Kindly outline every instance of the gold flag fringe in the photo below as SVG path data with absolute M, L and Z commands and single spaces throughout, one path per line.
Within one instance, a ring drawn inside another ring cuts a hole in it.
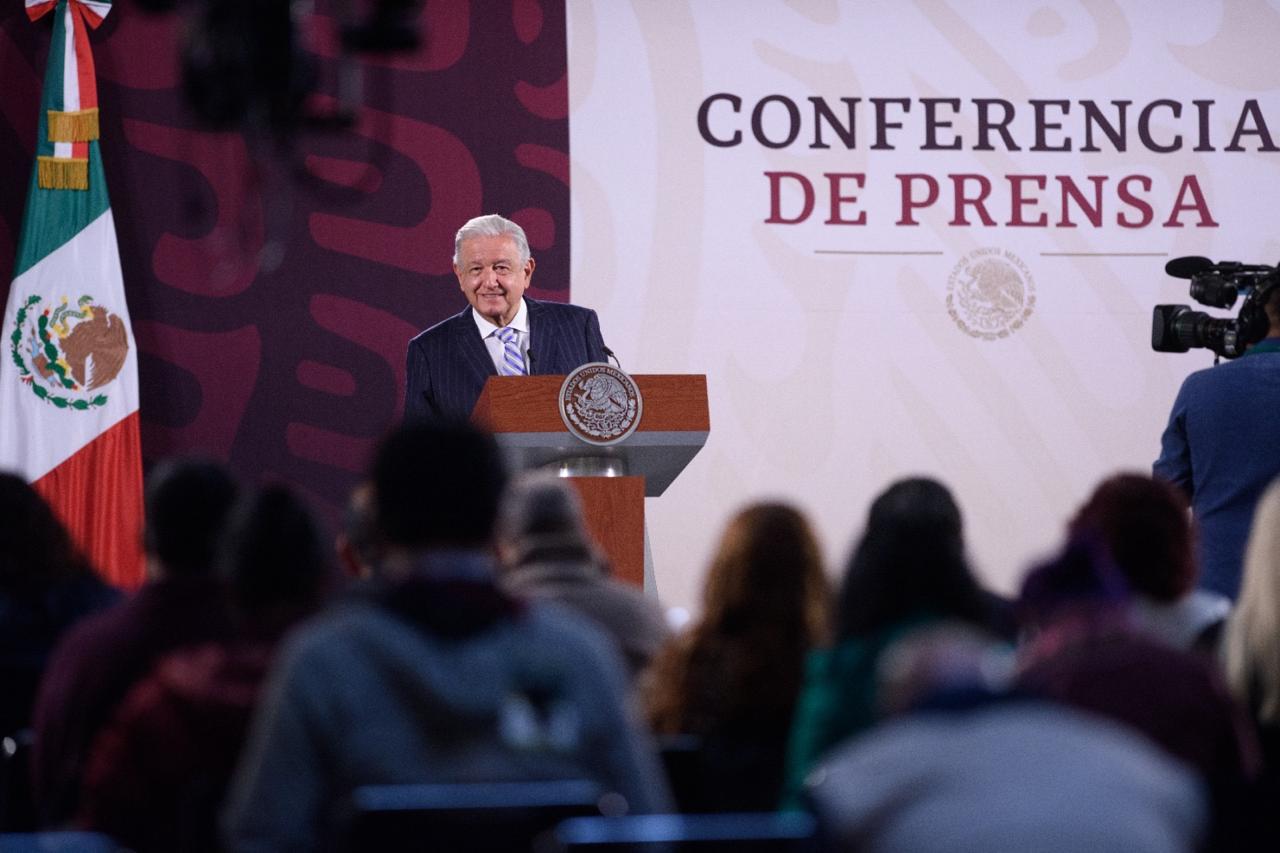
M 64 111 L 48 110 L 48 142 L 84 142 L 99 139 L 99 111 L 97 107 L 78 111 Z
M 38 156 L 38 186 L 43 189 L 63 189 L 88 190 L 88 160 L 84 158 L 62 158 Z

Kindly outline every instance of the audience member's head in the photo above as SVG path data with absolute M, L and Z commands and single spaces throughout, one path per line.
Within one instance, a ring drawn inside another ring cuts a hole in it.
M 1161 602 L 1171 602 L 1183 596 L 1194 587 L 1196 572 L 1193 529 L 1187 501 L 1183 493 L 1171 484 L 1142 474 L 1124 473 L 1110 477 L 1100 483 L 1069 524 L 1071 535 L 1096 535 L 1135 592 Z
M 1024 579 L 1018 603 L 1019 619 L 1027 629 L 1038 630 L 1065 619 L 1084 618 L 1089 620 L 1108 619 L 1125 614 L 1131 601 L 1130 587 L 1101 544 L 1089 534 L 1069 538 L 1062 550 L 1046 561 L 1032 568 Z
M 163 462 L 152 471 L 147 482 L 145 544 L 153 573 L 161 577 L 206 576 L 212 573 L 225 521 L 237 495 L 237 485 L 225 467 L 212 461 L 180 459 Z
M 1249 540 L 1246 549 L 1241 593 L 1227 626 L 1224 646 L 1228 681 L 1234 693 L 1262 723 L 1271 726 L 1280 725 L 1280 478 L 1267 489 L 1256 508 Z
M 817 540 L 806 518 L 797 509 L 782 503 L 757 503 L 744 508 L 733 517 L 722 534 L 712 561 L 704 587 L 702 624 L 712 631 L 733 633 L 769 627 L 771 631 L 783 630 L 811 645 L 825 639 L 829 617 L 829 586 Z
M 341 569 L 346 576 L 353 579 L 361 579 L 370 577 L 378 560 L 380 546 L 373 502 L 373 485 L 364 481 L 352 491 L 344 511 L 342 528 L 334 545 Z
M 541 555 L 551 555 L 570 559 L 600 562 L 595 546 L 585 525 L 581 501 L 575 489 L 551 471 L 530 471 L 515 477 L 502 499 L 498 518 L 496 539 L 503 564 L 508 567 L 517 566 Z
M 241 499 L 231 514 L 222 555 L 222 569 L 239 613 L 255 627 L 274 628 L 283 626 L 319 605 L 333 577 L 332 567 L 315 521 L 307 507 L 289 490 L 282 486 L 268 486 Z
M 939 618 L 952 617 L 985 626 L 990 613 L 966 557 L 961 512 L 948 488 L 928 477 L 898 480 L 876 498 L 869 511 L 866 528 L 850 560 L 840 595 L 837 631 L 840 638 L 866 636 L 920 614 Z
M 87 573 L 90 567 L 74 544 L 70 536 L 45 500 L 22 477 L 0 472 L 0 589 L 38 588 Z
M 762 737 L 786 738 L 774 730 L 788 727 L 804 675 L 804 661 L 811 650 L 827 640 L 830 615 L 830 590 L 818 543 L 807 519 L 795 508 L 782 503 L 757 503 L 740 510 L 729 522 L 719 540 L 703 588 L 703 615 L 686 633 L 664 649 L 650 670 L 645 704 L 651 726 L 661 734 L 691 733 L 703 736 L 742 731 L 747 724 Z M 774 800 L 779 779 L 772 779 L 773 793 Z
M 399 428 L 384 439 L 376 453 L 371 472 L 374 494 L 375 515 L 380 539 L 389 548 L 406 551 L 442 548 L 475 548 L 491 545 L 498 506 L 508 476 L 499 450 L 493 438 L 467 425 L 431 423 Z

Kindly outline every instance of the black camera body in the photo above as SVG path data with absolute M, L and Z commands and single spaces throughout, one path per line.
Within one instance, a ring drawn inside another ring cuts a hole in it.
M 1152 349 L 1158 352 L 1186 352 L 1193 348 L 1205 348 L 1224 358 L 1236 358 L 1266 336 L 1269 326 L 1265 306 L 1275 288 L 1280 285 L 1280 273 L 1275 266 L 1241 264 L 1237 262 L 1215 262 L 1203 257 L 1181 257 L 1166 263 L 1166 273 L 1174 277 L 1190 279 L 1189 295 L 1200 304 L 1229 310 L 1241 294 L 1245 298 L 1236 318 L 1218 318 L 1184 305 L 1156 305 L 1153 310 Z

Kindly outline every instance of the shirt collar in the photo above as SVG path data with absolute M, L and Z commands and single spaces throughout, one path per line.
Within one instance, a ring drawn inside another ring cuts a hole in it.
M 414 573 L 435 579 L 462 579 L 476 581 L 491 580 L 495 574 L 494 560 L 491 554 L 484 550 L 458 549 L 429 549 L 417 555 L 414 561 Z
M 1260 341 L 1244 353 L 1248 355 L 1260 353 L 1267 353 L 1280 352 L 1280 337 L 1268 337 Z
M 528 334 L 528 311 L 526 302 L 522 296 L 516 314 L 507 327 L 512 328 L 523 334 Z M 482 340 L 497 332 L 498 328 L 472 308 L 471 314 Z
M 480 581 L 491 580 L 496 574 L 493 555 L 487 550 L 452 547 L 431 547 L 397 556 L 385 563 L 381 572 L 384 577 L 396 578 L 412 576 L 440 580 L 457 580 Z

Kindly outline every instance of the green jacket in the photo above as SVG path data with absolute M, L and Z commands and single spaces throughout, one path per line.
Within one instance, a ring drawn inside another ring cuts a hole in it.
M 846 639 L 829 648 L 813 651 L 806 662 L 805 681 L 799 696 L 789 739 L 781 808 L 786 812 L 804 809 L 803 789 L 807 776 L 831 748 L 871 728 L 877 721 L 877 669 L 882 652 L 910 632 L 938 620 L 934 616 L 917 615 L 869 636 Z

